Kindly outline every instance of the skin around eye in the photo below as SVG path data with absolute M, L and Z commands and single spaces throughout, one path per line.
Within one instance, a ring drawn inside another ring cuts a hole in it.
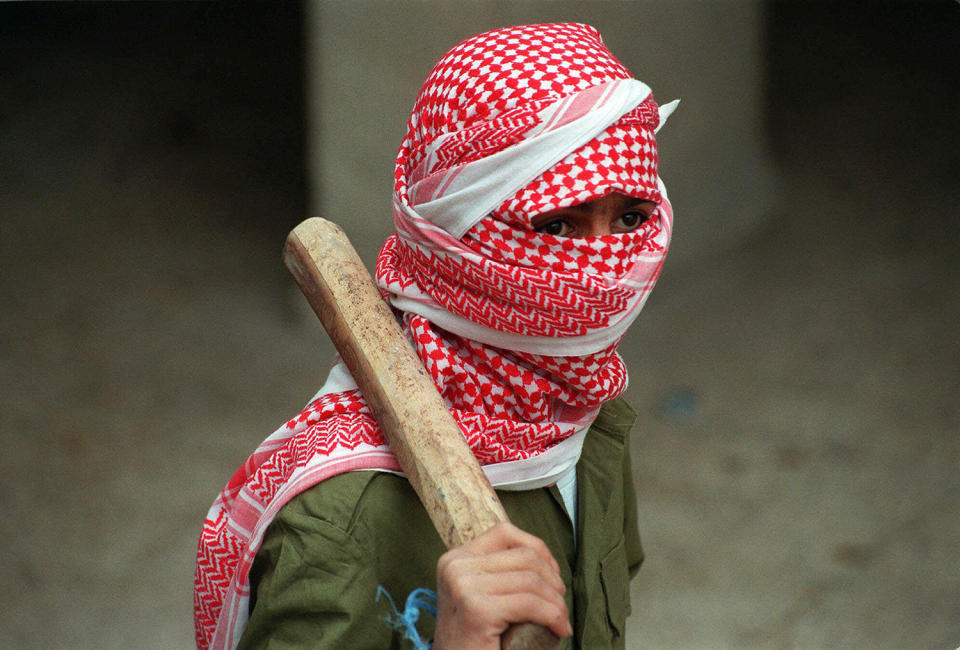
M 650 204 L 649 210 L 632 210 L 625 213 L 616 220 L 612 227 L 612 232 L 630 232 L 639 228 L 651 219 L 653 211 L 655 208 L 655 204 Z
M 656 207 L 656 203 L 619 194 L 612 194 L 585 203 L 549 211 L 536 216 L 532 221 L 533 228 L 537 232 L 558 237 L 594 237 L 615 234 L 627 233 L 637 229 L 650 219 Z

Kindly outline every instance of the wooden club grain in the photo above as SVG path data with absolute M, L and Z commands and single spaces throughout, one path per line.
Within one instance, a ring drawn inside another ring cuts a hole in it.
M 406 476 L 423 503 L 436 528 L 448 549 L 471 540 L 498 522 L 507 521 L 507 515 L 433 383 L 343 230 L 334 224 L 316 216 L 301 223 L 287 237 L 284 260 L 360 388 Z M 555 648 L 559 640 L 546 628 L 529 624 L 511 626 L 502 637 L 502 647 L 516 650 Z

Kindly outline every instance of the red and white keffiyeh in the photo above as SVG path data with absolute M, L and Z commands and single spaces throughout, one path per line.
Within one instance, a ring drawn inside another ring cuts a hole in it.
M 658 174 L 654 133 L 675 104 L 657 107 L 650 92 L 610 54 L 593 28 L 576 23 L 508 27 L 472 37 L 449 51 L 431 71 L 418 97 L 397 159 L 393 205 L 396 233 L 387 240 L 377 260 L 376 279 L 494 486 L 523 490 L 550 484 L 576 464 L 586 431 L 602 404 L 623 393 L 628 375 L 616 347 L 653 288 L 666 254 L 672 227 L 672 211 Z M 234 647 L 247 621 L 250 590 L 248 573 L 268 525 L 281 507 L 302 491 L 334 475 L 357 469 L 400 470 L 347 369 L 337 364 L 324 387 L 305 409 L 263 442 L 223 489 L 207 516 L 199 543 L 194 602 L 197 647 Z M 634 232 L 591 238 L 561 238 L 534 232 L 530 219 L 543 212 L 600 198 L 614 192 L 658 203 L 652 217 Z

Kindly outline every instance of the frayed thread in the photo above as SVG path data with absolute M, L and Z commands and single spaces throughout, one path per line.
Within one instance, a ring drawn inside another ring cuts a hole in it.
M 415 650 L 430 650 L 433 642 L 426 642 L 422 640 L 416 628 L 422 610 L 436 617 L 437 594 L 432 590 L 425 588 L 417 588 L 409 594 L 404 605 L 404 609 L 402 613 L 398 611 L 394 601 L 388 591 L 381 586 L 378 585 L 376 599 L 378 603 L 381 595 L 386 596 L 393 610 L 393 615 L 387 615 L 386 620 L 394 629 L 403 633 L 404 638 L 412 642 Z

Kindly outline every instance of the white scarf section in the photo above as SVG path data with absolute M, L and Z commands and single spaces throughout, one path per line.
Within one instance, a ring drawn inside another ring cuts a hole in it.
M 425 219 L 458 239 L 480 220 L 507 199 L 565 157 L 597 136 L 626 113 L 635 108 L 651 94 L 651 89 L 641 81 L 634 79 L 618 79 L 559 99 L 539 113 L 539 123 L 525 134 L 522 142 L 484 158 L 457 166 L 414 182 L 409 189 L 410 205 L 397 206 L 411 219 Z M 448 138 L 456 137 L 457 133 L 449 133 L 436 139 L 428 148 L 424 168 L 431 169 L 435 153 Z M 659 107 L 660 127 L 677 105 L 677 100 Z

